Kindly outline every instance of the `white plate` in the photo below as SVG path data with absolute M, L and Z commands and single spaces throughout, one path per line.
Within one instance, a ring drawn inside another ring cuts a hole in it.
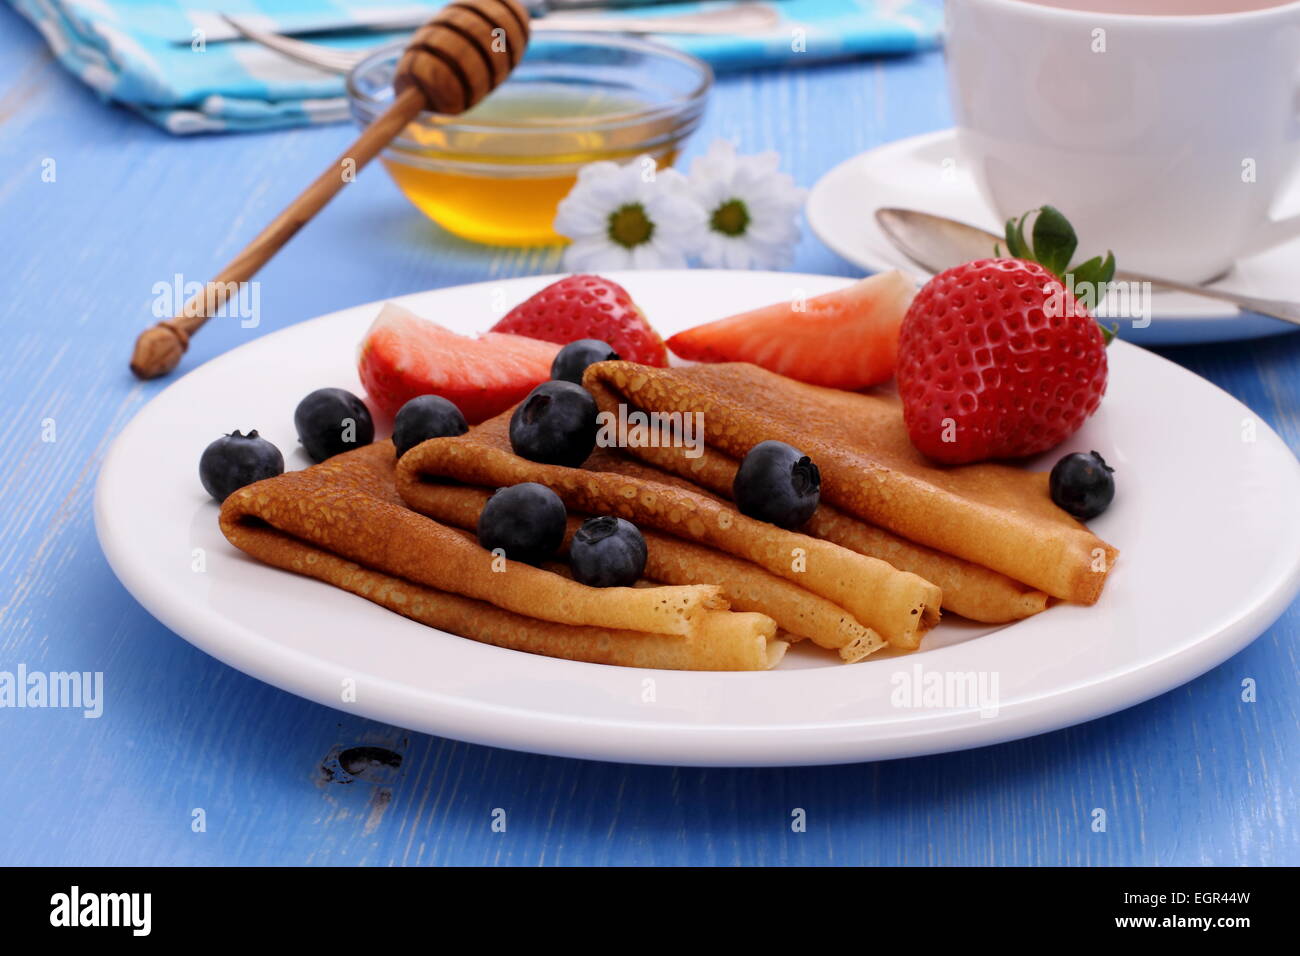
M 968 169 L 962 164 L 954 131 L 950 129 L 890 143 L 854 157 L 836 166 L 814 185 L 805 208 L 810 227 L 829 248 L 852 263 L 872 272 L 897 268 L 919 273 L 919 267 L 895 248 L 873 218 L 876 209 L 886 206 L 909 208 L 946 216 L 1001 233 L 1002 224 L 980 196 Z M 1297 331 L 1297 327 L 1271 318 L 1242 312 L 1225 303 L 1179 293 L 1153 293 L 1151 323 L 1143 329 L 1123 322 L 1120 336 L 1141 345 L 1170 345 L 1248 339 Z M 1299 239 L 1238 262 L 1231 273 L 1215 285 L 1247 294 L 1285 300 L 1297 297 L 1294 265 L 1300 255 Z
M 1172 363 L 1125 343 L 1112 344 L 1110 391 L 1100 411 L 1064 450 L 1097 449 L 1117 468 L 1118 500 L 1093 528 L 1123 552 L 1097 607 L 1062 606 L 1003 629 L 942 622 L 914 655 L 843 665 L 814 650 L 790 655 L 780 670 L 766 673 L 688 673 L 629 669 L 560 661 L 487 646 L 421 626 L 325 584 L 260 565 L 227 544 L 196 475 L 200 452 L 212 438 L 236 428 L 257 428 L 284 451 L 289 469 L 307 465 L 290 421 L 298 399 L 317 386 L 360 388 L 353 365 L 358 342 L 379 308 L 374 303 L 342 311 L 257 339 L 187 374 L 143 408 L 115 441 L 99 475 L 95 505 L 97 532 L 112 567 L 130 592 L 166 626 L 231 666 L 314 701 L 413 729 L 469 741 L 549 754 L 636 762 L 712 765 L 813 764 L 889 758 L 992 744 L 1073 724 L 1135 704 L 1195 677 L 1243 648 L 1280 615 L 1300 587 L 1300 465 L 1276 435 L 1233 398 Z M 812 295 L 841 286 L 845 279 L 791 274 L 687 271 L 617 275 L 664 334 L 801 291 Z M 487 328 L 502 305 L 519 301 L 555 278 L 532 277 L 420 293 L 397 300 L 464 333 Z M 904 709 L 890 703 L 897 676 L 918 668 L 925 674 L 970 672 L 998 679 L 999 714 L 984 718 L 973 708 Z M 356 682 L 356 702 L 342 701 L 344 681 Z

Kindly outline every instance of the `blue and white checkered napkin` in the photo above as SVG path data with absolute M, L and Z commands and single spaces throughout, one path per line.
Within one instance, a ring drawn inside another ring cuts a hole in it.
M 441 7 L 441 0 L 70 0 L 8 0 L 40 30 L 63 65 L 106 98 L 127 105 L 172 133 L 252 130 L 340 121 L 348 116 L 342 78 L 297 63 L 248 42 L 206 43 L 205 38 L 228 32 L 216 11 L 236 16 L 263 30 L 368 19 Z M 783 21 L 767 34 L 657 38 L 703 58 L 719 71 L 917 50 L 936 44 L 942 19 L 940 0 L 773 0 Z M 720 6 L 727 0 L 629 10 L 634 16 L 665 15 Z M 365 48 L 393 38 L 370 34 L 322 41 L 339 48 Z

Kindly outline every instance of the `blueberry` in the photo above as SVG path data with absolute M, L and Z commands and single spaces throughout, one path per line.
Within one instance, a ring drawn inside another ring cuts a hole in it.
M 566 509 L 558 495 L 544 485 L 528 482 L 500 489 L 493 494 L 484 507 L 478 520 L 477 533 L 479 543 L 487 550 L 502 549 L 509 560 L 537 563 L 552 557 L 562 543 L 566 529 Z
M 592 395 L 579 385 L 564 381 L 548 381 L 537 386 L 516 409 L 510 420 L 509 435 L 512 448 L 517 455 L 536 462 L 577 467 L 583 463 L 595 446 L 598 410 Z
M 574 535 L 570 548 L 570 564 L 576 580 L 583 584 L 594 587 L 610 587 L 631 586 L 642 576 L 647 558 L 647 549 L 643 536 L 635 525 L 619 517 L 603 516 L 586 520 Z
M 199 465 L 200 480 L 204 488 L 216 501 L 221 502 L 232 493 L 245 485 L 282 474 L 284 470 L 284 462 L 281 452 L 254 429 L 244 436 L 237 430 L 210 443 L 202 454 Z
M 374 437 L 374 425 L 369 410 L 357 396 L 341 388 L 323 388 L 312 392 L 300 402 L 294 414 L 294 421 L 299 439 L 310 457 L 318 463 L 335 455 L 370 444 Z
M 619 356 L 608 343 L 597 339 L 580 339 L 566 345 L 558 352 L 552 364 L 551 373 L 552 380 L 562 380 L 581 385 L 584 371 L 590 365 L 598 362 L 619 360 Z
M 1115 490 L 1113 471 L 1095 450 L 1088 454 L 1074 453 L 1062 457 L 1052 469 L 1049 479 L 1050 496 L 1057 505 L 1081 521 L 1096 517 L 1106 510 L 1114 498 Z
M 768 440 L 755 445 L 745 457 L 737 472 L 733 485 L 733 498 L 739 511 L 748 516 L 787 528 L 798 528 L 811 517 L 819 502 L 820 488 L 820 474 L 816 465 L 798 450 L 780 441 Z
M 423 395 L 409 400 L 399 410 L 395 418 L 392 438 L 398 459 L 408 450 L 428 439 L 462 435 L 468 430 L 468 424 L 457 406 L 448 400 L 437 395 Z

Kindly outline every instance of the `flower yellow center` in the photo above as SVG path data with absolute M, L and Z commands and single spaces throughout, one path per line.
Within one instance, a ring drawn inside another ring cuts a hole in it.
M 629 249 L 644 243 L 650 239 L 654 231 L 654 223 L 649 220 L 641 203 L 628 203 L 620 207 L 610 214 L 608 221 L 608 235 L 612 241 Z
M 738 199 L 732 199 L 718 206 L 713 212 L 710 223 L 712 230 L 731 236 L 737 236 L 745 233 L 750 221 L 750 217 L 744 202 Z

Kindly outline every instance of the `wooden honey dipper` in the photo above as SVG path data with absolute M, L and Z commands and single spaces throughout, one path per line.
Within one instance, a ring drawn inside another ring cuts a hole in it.
M 530 33 L 529 14 L 518 0 L 455 0 L 415 33 L 396 67 L 393 103 L 365 129 L 352 145 L 236 256 L 204 289 L 194 295 L 176 316 L 147 329 L 138 337 L 129 367 L 138 377 L 148 379 L 165 375 L 177 366 L 191 337 L 243 282 L 247 281 L 351 179 L 342 170 L 359 171 L 425 109 L 442 114 L 458 114 L 468 110 L 504 81 L 523 55 Z

